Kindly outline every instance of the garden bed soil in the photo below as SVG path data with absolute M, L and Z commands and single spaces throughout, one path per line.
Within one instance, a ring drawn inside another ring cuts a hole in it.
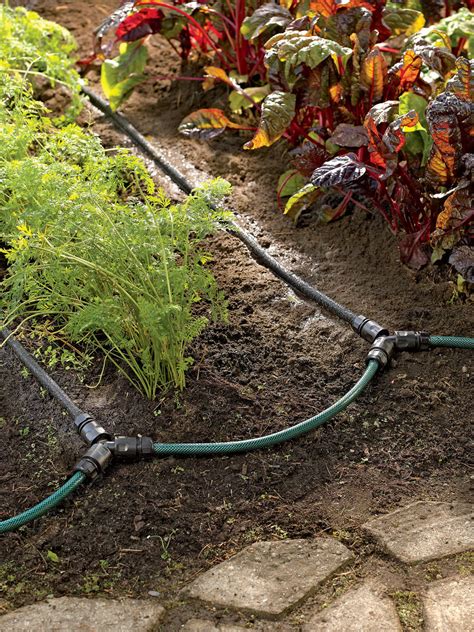
M 370 518 L 416 500 L 468 501 L 472 475 L 467 434 L 473 407 L 473 355 L 466 351 L 436 350 L 416 355 L 401 354 L 356 403 L 326 426 L 297 440 L 272 449 L 232 457 L 168 459 L 132 464 L 114 464 L 105 476 L 72 497 L 58 511 L 1 539 L 0 611 L 53 595 L 145 596 L 153 590 L 175 610 L 165 629 L 175 630 L 197 607 L 182 602 L 178 590 L 201 572 L 259 539 L 307 538 L 327 532 L 337 536 L 361 556 L 374 548 L 360 537 L 360 526 Z M 346 327 L 302 300 L 255 262 L 237 239 L 221 233 L 209 241 L 215 274 L 229 301 L 229 323 L 211 325 L 190 349 L 195 360 L 183 394 L 168 393 L 153 403 L 145 400 L 109 367 L 99 387 L 93 388 L 102 367 L 99 361 L 86 371 L 51 369 L 51 374 L 76 402 L 116 434 L 145 434 L 161 441 L 216 441 L 256 436 L 282 429 L 319 411 L 343 394 L 362 373 L 368 347 Z M 193 180 L 220 174 L 234 185 L 233 205 L 245 225 L 281 261 L 335 299 L 392 329 L 422 329 L 438 334 L 473 335 L 473 304 L 461 303 L 445 271 L 412 272 L 400 264 L 395 242 L 379 217 L 358 213 L 326 226 L 310 217 L 297 229 L 276 209 L 274 187 L 283 166 L 281 146 L 255 153 L 242 152 L 243 137 L 229 134 L 207 144 L 179 137 L 176 130 L 182 116 L 214 97 L 194 94 L 195 85 L 151 81 L 138 89 L 123 111 L 146 136 L 159 142 L 168 157 Z M 0 468 L 2 494 L 1 517 L 5 518 L 38 502 L 60 484 L 83 449 L 65 413 L 21 367 L 8 349 L 0 351 L 2 458 Z M 44 16 L 70 28 L 78 38 L 83 56 L 89 52 L 90 32 L 115 2 L 59 4 L 43 1 L 29 3 Z M 155 74 L 177 73 L 180 62 L 164 42 L 154 41 Z M 381 556 L 353 566 L 354 575 L 397 574 L 396 565 Z M 107 146 L 125 142 L 99 114 L 85 114 Z

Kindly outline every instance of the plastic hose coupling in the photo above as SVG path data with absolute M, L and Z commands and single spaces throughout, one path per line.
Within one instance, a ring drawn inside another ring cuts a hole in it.
M 394 336 L 396 349 L 400 351 L 422 351 L 429 350 L 431 347 L 429 343 L 430 334 L 426 332 L 406 331 L 396 331 Z
M 138 460 L 144 458 L 150 458 L 154 455 L 153 446 L 153 439 L 139 435 L 135 437 L 116 436 L 110 441 L 106 441 L 104 444 L 107 448 L 115 457 L 124 458 L 128 460 Z
M 89 445 L 102 441 L 110 439 L 111 435 L 105 431 L 105 430 L 92 416 L 87 413 L 81 413 L 75 417 L 74 422 L 77 432 L 85 442 Z
M 90 480 L 95 479 L 99 474 L 103 472 L 110 463 L 112 459 L 112 453 L 106 446 L 104 442 L 100 442 L 91 446 L 80 460 L 76 464 L 73 469 L 73 472 L 82 472 Z
M 379 368 L 381 369 L 385 368 L 393 354 L 395 349 L 395 336 L 381 336 L 376 338 L 371 347 L 367 356 L 367 362 L 374 359 L 379 364 Z
M 352 326 L 355 332 L 365 340 L 372 343 L 376 339 L 380 336 L 389 336 L 389 331 L 381 326 L 376 322 L 369 319 L 362 315 L 358 315 L 352 322 Z

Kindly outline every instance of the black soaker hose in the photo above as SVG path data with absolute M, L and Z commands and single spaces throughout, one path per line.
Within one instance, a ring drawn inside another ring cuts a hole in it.
M 367 338 L 361 331 L 365 324 L 365 334 L 370 329 L 367 325 L 368 319 L 357 315 L 349 309 L 341 305 L 284 267 L 261 246 L 253 236 L 235 222 L 231 222 L 228 232 L 241 240 L 254 256 L 257 261 L 261 263 L 296 291 L 352 326 L 362 337 Z M 82 91 L 88 97 L 92 104 L 112 120 L 114 124 L 148 155 L 159 168 L 163 172 L 186 194 L 192 193 L 193 188 L 189 181 L 156 150 L 144 137 L 123 115 L 112 111 L 106 100 L 102 98 L 87 87 L 83 87 Z M 380 325 L 377 331 L 377 335 L 385 332 Z M 375 336 L 371 335 L 367 339 L 371 342 Z
M 74 419 L 84 413 L 70 398 L 36 361 L 33 357 L 17 340 L 13 338 L 12 333 L 6 328 L 0 329 L 0 334 L 11 348 L 22 363 L 61 405 Z
M 6 344 L 12 349 L 21 362 L 40 383 L 60 404 L 72 417 L 77 431 L 87 444 L 89 445 L 101 440 L 107 440 L 112 436 L 87 413 L 77 406 L 65 392 L 46 372 L 23 346 L 19 341 L 14 338 L 11 331 L 6 328 L 0 329 L 0 336 L 4 339 Z

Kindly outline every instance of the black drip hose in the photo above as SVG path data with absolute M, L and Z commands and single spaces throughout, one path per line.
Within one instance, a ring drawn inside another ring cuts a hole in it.
M 317 304 L 358 330 L 362 321 L 360 316 L 335 301 L 309 284 L 294 273 L 286 269 L 261 246 L 253 236 L 235 222 L 231 222 L 228 232 L 241 240 L 253 255 L 255 259 L 269 269 L 277 276 L 299 293 Z M 109 117 L 117 127 L 121 130 L 152 159 L 155 164 L 186 194 L 192 193 L 193 188 L 187 179 L 163 157 L 158 152 L 126 118 L 117 112 L 113 112 L 106 101 L 87 87 L 81 88 L 93 105 Z
M 48 391 L 69 413 L 75 419 L 84 413 L 45 371 L 17 340 L 15 340 L 12 334 L 7 328 L 0 329 L 0 334 L 11 348 L 22 363 Z

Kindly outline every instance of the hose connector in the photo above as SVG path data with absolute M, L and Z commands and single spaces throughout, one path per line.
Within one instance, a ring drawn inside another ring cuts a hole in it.
M 380 336 L 389 336 L 389 331 L 374 321 L 369 319 L 362 315 L 358 315 L 352 322 L 352 326 L 355 332 L 365 340 L 371 343 Z
M 368 353 L 366 361 L 375 360 L 379 365 L 379 369 L 384 369 L 387 365 L 393 354 L 395 349 L 395 336 L 380 336 L 375 339 Z
M 77 432 L 88 445 L 92 445 L 100 441 L 104 441 L 110 439 L 111 435 L 90 415 L 87 413 L 81 413 L 75 417 L 74 422 Z
M 135 437 L 116 436 L 110 441 L 106 441 L 104 444 L 111 453 L 116 457 L 123 458 L 129 460 L 137 460 L 145 458 L 149 458 L 154 455 L 153 446 L 153 439 L 149 437 L 139 435 Z
M 429 341 L 430 336 L 428 332 L 404 331 L 396 331 L 394 335 L 396 349 L 400 351 L 422 351 L 429 350 L 431 347 Z
M 113 457 L 112 453 L 106 446 L 104 442 L 100 442 L 91 446 L 83 456 L 75 465 L 72 472 L 82 472 L 90 480 L 94 479 L 106 469 Z

